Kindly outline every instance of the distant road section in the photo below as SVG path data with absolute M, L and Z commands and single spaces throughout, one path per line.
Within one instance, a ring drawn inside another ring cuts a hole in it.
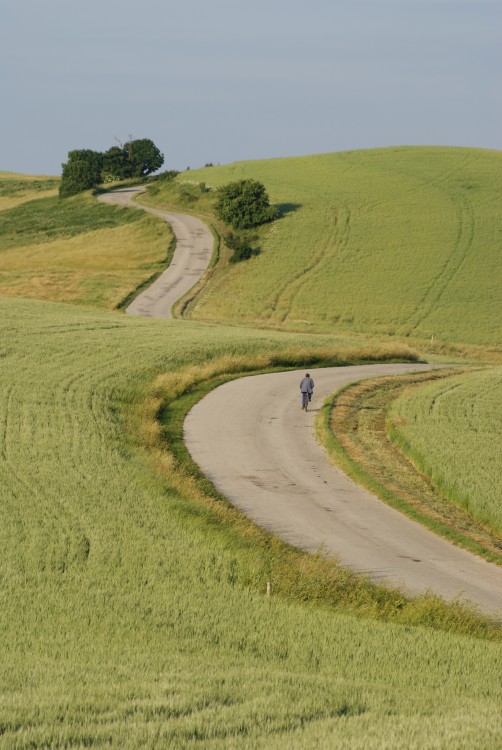
M 259 525 L 293 545 L 311 552 L 321 551 L 335 556 L 345 565 L 377 582 L 385 582 L 413 593 L 433 592 L 449 599 L 464 598 L 479 606 L 483 611 L 502 616 L 502 569 L 448 542 L 392 508 L 367 491 L 359 487 L 326 461 L 325 450 L 316 442 L 313 426 L 315 412 L 327 396 L 347 383 L 371 377 L 432 369 L 429 365 L 385 364 L 308 370 L 316 382 L 311 412 L 301 411 L 299 384 L 304 371 L 268 374 L 241 378 L 218 387 L 199 402 L 188 415 L 185 422 L 185 442 L 192 457 L 221 493 Z
M 171 226 L 176 238 L 176 249 L 171 264 L 144 292 L 140 293 L 126 309 L 126 314 L 139 316 L 170 318 L 173 305 L 189 291 L 204 273 L 208 266 L 212 255 L 214 242 L 211 232 L 203 222 L 192 216 L 158 210 L 135 203 L 132 199 L 146 189 L 142 187 L 135 187 L 115 191 L 99 196 L 98 201 L 112 203 L 146 211 L 160 217 Z

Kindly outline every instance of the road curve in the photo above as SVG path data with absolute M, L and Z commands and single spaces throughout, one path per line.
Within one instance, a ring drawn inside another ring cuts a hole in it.
M 171 310 L 174 304 L 190 290 L 206 270 L 212 256 L 214 240 L 210 230 L 203 222 L 192 216 L 163 211 L 140 205 L 132 201 L 133 197 L 144 191 L 144 186 L 118 190 L 98 196 L 98 201 L 117 204 L 143 210 L 160 217 L 170 224 L 176 238 L 176 249 L 169 267 L 143 292 L 138 295 L 125 310 L 128 315 L 153 317 L 172 318 Z
M 184 438 L 191 456 L 222 494 L 258 524 L 293 545 L 311 552 L 321 550 L 337 557 L 341 563 L 377 582 L 388 583 L 410 593 L 434 592 L 447 599 L 466 599 L 490 614 L 502 617 L 502 569 L 442 539 L 357 486 L 327 461 L 324 449 L 315 440 L 313 426 L 315 412 L 328 395 L 347 383 L 369 377 L 432 369 L 429 365 L 389 364 L 309 370 L 316 383 L 311 411 L 306 413 L 300 409 L 299 382 L 304 373 L 300 371 L 251 376 L 229 382 L 212 391 L 191 410 L 185 421 Z

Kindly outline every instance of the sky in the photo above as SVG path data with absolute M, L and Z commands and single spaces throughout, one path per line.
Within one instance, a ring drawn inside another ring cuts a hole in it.
M 82 147 L 102 151 L 133 138 L 151 138 L 166 157 L 163 169 L 183 169 L 242 160 L 279 157 L 400 145 L 444 145 L 502 149 L 502 0 L 212 0 L 0 0 L 0 131 L 0 170 L 37 174 L 59 174 L 69 150 Z

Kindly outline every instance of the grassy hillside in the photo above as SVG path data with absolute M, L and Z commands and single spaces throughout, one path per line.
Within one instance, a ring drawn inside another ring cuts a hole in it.
M 0 191 L 5 190 L 6 199 L 14 203 L 0 211 L 0 295 L 70 302 L 112 309 L 133 290 L 153 275 L 164 269 L 172 236 L 164 223 L 142 212 L 101 204 L 90 194 L 84 194 L 62 201 L 41 190 L 38 194 L 33 187 L 37 180 L 0 179 Z M 29 185 L 28 192 L 22 193 L 23 185 Z
M 390 416 L 393 438 L 413 461 L 448 497 L 498 534 L 502 534 L 502 370 L 495 368 L 435 384 L 401 396 L 393 405 Z
M 497 748 L 501 731 L 499 645 L 485 640 L 368 620 L 264 594 L 249 582 L 266 565 L 266 554 L 245 542 L 149 467 L 133 436 L 125 431 L 130 410 L 159 372 L 176 373 L 182 366 L 198 367 L 215 357 L 254 354 L 308 343 L 302 336 L 174 321 L 141 320 L 41 302 L 2 299 L 0 305 L 0 517 L 1 743 L 3 748 L 112 746 L 126 748 L 305 748 Z M 325 336 L 318 344 L 339 343 Z
M 500 261 L 502 182 L 502 152 L 469 149 L 422 147 L 360 151 L 296 158 L 246 162 L 182 173 L 177 179 L 216 187 L 235 179 L 252 177 L 264 182 L 273 203 L 278 204 L 284 217 L 263 231 L 260 255 L 246 262 L 220 268 L 189 310 L 194 319 L 235 321 L 293 329 L 374 333 L 475 344 L 500 343 L 502 312 Z M 168 184 L 153 197 L 157 203 L 173 201 L 173 193 Z M 199 202 L 203 211 L 208 209 L 208 197 L 205 193 Z M 191 201 L 190 208 L 197 210 L 198 201 Z
M 12 173 L 10 172 L 0 171 L 0 211 L 11 208 L 36 198 L 54 196 L 58 193 L 59 179 L 54 177 L 35 176 Z

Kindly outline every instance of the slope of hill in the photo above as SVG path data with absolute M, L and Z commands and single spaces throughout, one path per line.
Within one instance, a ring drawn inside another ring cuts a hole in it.
M 85 193 L 61 202 L 55 194 L 58 181 L 54 178 L 41 179 L 0 173 L 0 295 L 69 302 L 111 309 L 115 307 L 137 287 L 165 268 L 172 236 L 167 226 L 162 222 L 141 212 L 97 203 L 95 196 Z
M 242 264 L 222 265 L 188 311 L 194 319 L 231 321 L 301 330 L 341 331 L 401 336 L 473 344 L 495 344 L 501 340 L 502 313 L 500 241 L 502 237 L 502 152 L 454 148 L 403 147 L 231 164 L 182 173 L 176 181 L 204 182 L 213 188 L 239 178 L 256 178 L 265 184 L 272 202 L 280 206 L 283 217 L 262 231 L 261 254 Z M 158 204 L 173 198 L 167 186 L 154 197 Z
M 0 171 L 0 211 L 11 208 L 33 199 L 41 197 L 47 197 L 56 195 L 59 183 L 59 178 L 42 176 L 36 176 Z

